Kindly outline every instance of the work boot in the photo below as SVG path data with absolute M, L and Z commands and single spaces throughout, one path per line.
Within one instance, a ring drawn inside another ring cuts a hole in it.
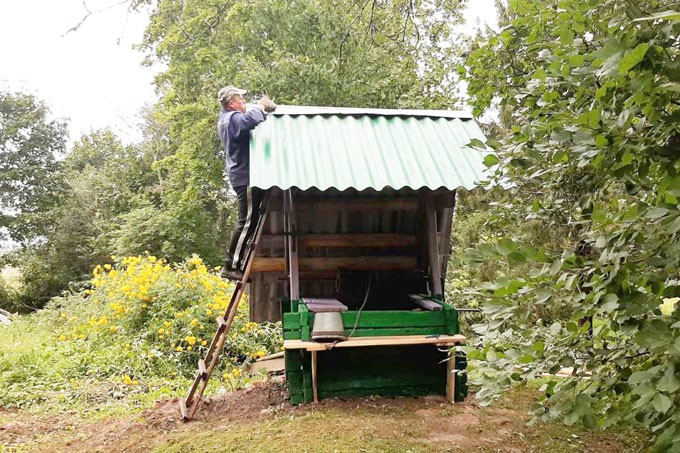
M 239 269 L 229 269 L 226 267 L 222 267 L 220 274 L 220 277 L 224 279 L 235 281 L 241 281 L 243 278 L 243 273 L 244 272 Z

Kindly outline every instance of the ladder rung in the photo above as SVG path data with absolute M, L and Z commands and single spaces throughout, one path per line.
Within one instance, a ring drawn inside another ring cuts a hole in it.
M 204 380 L 207 376 L 207 369 L 205 363 L 206 362 L 202 359 L 199 359 L 198 364 L 198 369 L 199 373 Z
M 218 316 L 216 319 L 218 326 L 218 328 L 223 328 L 225 325 L 226 327 L 226 322 L 223 316 Z

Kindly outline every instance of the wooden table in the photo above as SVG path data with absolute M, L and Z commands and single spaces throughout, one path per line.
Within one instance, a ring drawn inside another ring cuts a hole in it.
M 304 349 L 311 352 L 313 398 L 314 402 L 318 402 L 317 372 L 317 352 L 339 348 L 348 348 L 378 346 L 397 346 L 431 344 L 435 346 L 448 347 L 462 343 L 466 341 L 466 337 L 462 335 L 448 335 L 426 336 L 411 335 L 407 336 L 387 336 L 365 337 L 355 337 L 342 341 L 327 343 L 299 340 L 284 340 L 284 350 Z M 446 400 L 454 404 L 455 392 L 455 381 L 457 371 L 455 367 L 455 353 L 447 361 L 447 383 Z

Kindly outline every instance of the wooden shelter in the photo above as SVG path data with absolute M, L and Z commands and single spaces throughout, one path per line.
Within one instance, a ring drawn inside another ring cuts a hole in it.
M 252 269 L 250 289 L 251 320 L 282 320 L 286 361 L 286 375 L 292 402 L 299 403 L 335 396 L 378 394 L 446 394 L 451 401 L 464 398 L 467 392 L 464 357 L 448 357 L 450 346 L 461 343 L 457 310 L 442 297 L 457 187 L 469 188 L 484 177 L 483 153 L 466 146 L 472 139 L 485 139 L 472 118 L 459 112 L 402 110 L 334 109 L 309 107 L 282 107 L 255 131 L 251 146 L 251 185 L 269 191 L 268 215 Z M 339 304 L 346 341 L 323 343 L 311 341 L 319 299 Z

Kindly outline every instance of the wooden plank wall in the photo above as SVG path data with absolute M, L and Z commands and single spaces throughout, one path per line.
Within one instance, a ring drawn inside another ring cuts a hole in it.
M 410 189 L 377 191 L 331 190 L 323 192 L 313 189 L 303 191 L 293 190 L 293 202 L 297 222 L 300 275 L 300 296 L 333 297 L 336 293 L 337 268 L 363 270 L 422 270 L 428 272 L 432 263 L 440 263 L 440 272 L 444 272 L 451 228 L 451 216 L 455 193 L 450 191 L 415 191 Z M 281 320 L 279 300 L 289 298 L 289 286 L 285 256 L 285 222 L 283 196 L 285 192 L 273 188 L 270 212 L 257 258 L 253 264 L 253 280 L 250 286 L 250 318 L 256 322 Z M 431 229 L 436 229 L 436 247 L 428 247 L 425 208 L 426 201 L 438 211 Z M 438 255 L 433 261 L 428 258 L 428 251 L 438 250 Z

